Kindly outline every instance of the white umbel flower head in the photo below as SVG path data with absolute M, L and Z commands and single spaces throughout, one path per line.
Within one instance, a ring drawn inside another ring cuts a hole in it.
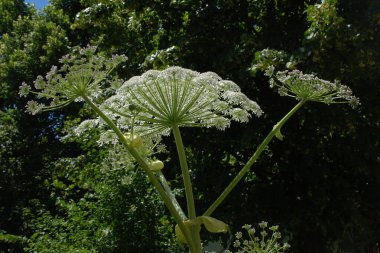
M 134 125 L 134 130 L 140 132 L 140 134 L 168 134 L 173 126 L 186 127 L 214 127 L 223 130 L 229 126 L 232 120 L 240 122 L 247 122 L 249 118 L 253 114 L 259 116 L 263 113 L 257 103 L 251 100 L 241 92 L 239 87 L 234 82 L 226 80 L 222 80 L 218 75 L 212 72 L 201 73 L 179 67 L 171 67 L 162 71 L 152 70 L 148 71 L 140 76 L 133 77 L 127 81 L 117 90 L 115 95 L 111 97 L 102 104 L 102 109 L 108 110 L 108 116 L 117 121 L 119 127 L 128 129 L 129 125 Z
M 342 85 L 339 81 L 331 82 L 321 79 L 312 74 L 304 74 L 299 70 L 275 72 L 273 66 L 271 66 L 266 70 L 266 75 L 270 77 L 270 81 L 271 87 L 275 88 L 281 96 L 288 96 L 293 97 L 299 100 L 319 102 L 328 104 L 343 103 L 349 103 L 353 108 L 357 107 L 360 103 L 358 98 L 352 95 L 352 91 L 348 86 Z
M 30 93 L 35 94 L 41 99 L 41 97 L 50 101 L 47 103 L 28 102 L 27 111 L 33 114 L 43 111 L 54 110 L 65 106 L 74 101 L 81 101 L 83 96 L 92 97 L 96 97 L 101 94 L 100 83 L 104 81 L 109 75 L 112 70 L 122 62 L 126 61 L 126 56 L 122 55 L 115 55 L 111 58 L 106 58 L 96 54 L 96 47 L 88 47 L 76 50 L 72 54 L 64 56 L 60 59 L 60 67 L 53 66 L 46 76 L 38 76 L 34 83 L 34 89 L 25 83 L 20 86 L 19 95 L 26 96 Z

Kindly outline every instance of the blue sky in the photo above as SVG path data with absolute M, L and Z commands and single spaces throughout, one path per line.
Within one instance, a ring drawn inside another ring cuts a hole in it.
M 41 9 L 45 6 L 48 5 L 48 0 L 25 0 L 25 2 L 30 3 L 35 5 L 36 9 Z

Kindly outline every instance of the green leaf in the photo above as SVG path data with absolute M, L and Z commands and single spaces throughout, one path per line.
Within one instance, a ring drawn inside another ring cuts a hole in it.
M 209 216 L 201 216 L 196 218 L 197 221 L 204 225 L 207 230 L 212 233 L 226 233 L 228 230 L 228 225 L 225 223 L 217 219 L 213 218 Z
M 228 232 L 228 228 L 229 229 L 227 224 L 217 219 L 213 218 L 209 216 L 200 216 L 195 219 L 195 222 L 199 224 L 203 224 L 208 231 L 212 233 L 224 233 Z M 175 227 L 175 233 L 179 241 L 185 244 L 188 244 L 186 239 L 182 231 L 181 230 L 177 224 Z M 189 228 L 191 221 L 187 220 L 183 222 L 186 228 Z

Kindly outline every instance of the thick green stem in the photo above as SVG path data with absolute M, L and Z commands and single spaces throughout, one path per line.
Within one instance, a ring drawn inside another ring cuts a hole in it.
M 269 143 L 281 128 L 298 109 L 302 107 L 302 106 L 306 101 L 302 100 L 294 107 L 275 125 L 270 133 L 266 137 L 260 145 L 252 156 L 245 165 L 231 182 L 217 199 L 206 211 L 203 215 L 206 216 L 210 216 L 215 210 L 223 201 L 235 187 L 244 176 L 250 169 L 251 167 L 261 154 L 266 148 Z
M 161 171 L 157 171 L 159 172 L 156 172 L 158 178 L 161 184 L 170 198 L 173 204 L 180 216 L 181 216 L 182 220 L 186 220 L 188 219 L 186 215 L 182 209 L 180 205 L 176 199 L 175 196 L 170 188 L 170 187 L 165 177 Z
M 201 245 L 200 235 L 200 231 L 199 226 L 195 225 L 196 214 L 191 180 L 183 143 L 182 139 L 178 125 L 173 125 L 172 127 L 175 141 L 179 158 L 181 170 L 182 170 L 182 175 L 184 183 L 186 197 L 188 214 L 191 222 L 195 224 L 190 226 L 190 231 L 193 245 L 197 251 L 191 252 L 195 253 L 202 252 Z
M 138 163 L 147 174 L 149 179 L 152 183 L 158 192 L 176 222 L 179 226 L 185 237 L 187 241 L 191 241 L 192 237 L 189 230 L 186 228 L 180 215 L 173 204 L 170 198 L 161 184 L 157 178 L 151 170 L 148 164 L 144 159 L 138 152 L 137 150 L 129 145 L 127 140 L 124 135 L 111 119 L 108 118 L 91 100 L 86 96 L 82 96 L 83 98 L 89 105 L 107 124 L 115 133 L 118 137 L 120 141 L 124 144 L 129 153 L 135 158 Z M 196 252 L 193 246 L 189 244 L 190 250 Z
M 187 205 L 188 215 L 190 219 L 195 219 L 196 217 L 195 207 L 191 181 L 184 147 L 180 131 L 177 125 L 173 125 L 173 132 L 177 149 L 178 154 L 184 183 Z

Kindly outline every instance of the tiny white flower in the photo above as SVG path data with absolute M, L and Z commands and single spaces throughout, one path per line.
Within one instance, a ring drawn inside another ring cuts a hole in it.
M 21 86 L 19 88 L 19 94 L 21 97 L 25 97 L 30 93 L 31 87 L 24 82 L 23 82 Z
M 235 121 L 240 122 L 248 122 L 249 120 L 250 115 L 247 111 L 240 108 L 232 108 L 229 113 Z
M 279 232 L 274 232 L 273 235 L 273 237 L 277 239 L 281 238 L 281 233 Z
M 284 249 L 285 250 L 289 249 L 291 247 L 288 243 L 284 243 L 283 247 Z
M 268 67 L 265 72 L 265 75 L 271 77 L 274 73 L 275 69 L 273 65 L 272 65 Z
M 272 231 L 277 231 L 279 227 L 278 225 L 274 226 L 271 226 L 269 229 Z
M 254 228 L 250 228 L 249 230 L 248 228 L 248 232 L 250 235 L 254 235 L 256 231 L 255 230 Z
M 37 79 L 34 82 L 34 87 L 39 90 L 44 89 L 46 86 L 46 82 L 45 82 L 43 77 L 40 74 L 38 77 L 37 75 Z
M 99 122 L 99 120 L 97 119 L 91 119 L 89 120 L 85 120 L 80 123 L 77 127 L 75 127 L 74 131 L 73 131 L 76 136 L 80 136 L 81 135 L 85 132 L 90 130 L 98 126 Z
M 221 116 L 216 116 L 216 117 L 208 119 L 204 121 L 203 121 L 207 126 L 208 127 L 214 126 L 215 127 L 219 130 L 221 130 L 223 131 L 230 126 L 230 120 Z
M 242 232 L 237 232 L 235 235 L 236 239 L 241 239 L 242 237 Z
M 100 137 L 97 142 L 101 146 L 111 144 L 115 144 L 119 143 L 118 137 L 116 135 L 112 130 L 107 130 L 109 131 L 104 131 L 100 136 Z
M 28 112 L 33 115 L 37 114 L 38 113 L 42 110 L 42 105 L 36 102 L 36 101 L 30 100 L 32 101 L 28 101 L 26 107 L 27 112 Z
M 252 226 L 253 225 L 247 224 L 246 224 L 241 227 L 244 229 L 249 230 Z
M 268 226 L 268 222 L 263 221 L 258 224 L 260 228 L 264 229 L 265 228 Z
M 243 103 L 249 99 L 243 94 L 244 93 L 228 90 L 226 92 L 222 94 L 222 97 L 226 99 L 229 103 L 239 105 Z
M 220 88 L 223 90 L 229 90 L 237 92 L 240 92 L 241 91 L 239 86 L 235 83 L 229 80 L 221 80 L 219 83 Z

